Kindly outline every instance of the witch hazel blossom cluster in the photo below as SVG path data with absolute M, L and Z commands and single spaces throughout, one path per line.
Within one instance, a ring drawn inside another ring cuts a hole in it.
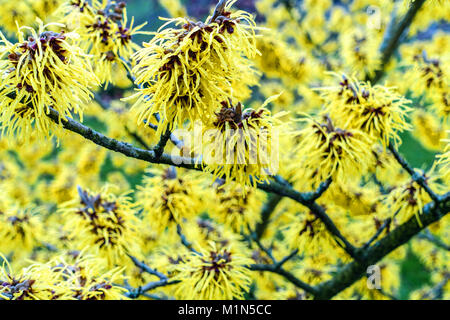
M 12 1 L 0 1 L 0 84 L 0 300 L 239 299 L 399 299 L 407 292 L 412 299 L 448 299 L 448 257 L 450 161 L 448 103 L 448 34 L 433 17 L 445 17 L 450 5 L 444 1 L 300 1 L 293 5 L 290 1 L 257 0 L 253 9 L 241 0 L 219 0 L 206 18 L 189 16 L 199 11 L 186 1 L 159 0 L 155 10 L 166 8 L 160 27 L 153 31 L 131 17 L 138 3 L 109 0 L 24 0 L 12 7 Z M 429 281 L 417 284 L 418 288 L 405 288 L 405 264 L 418 263 Z M 161 12 L 142 12 L 146 19 Z M 146 38 L 140 45 L 137 36 Z

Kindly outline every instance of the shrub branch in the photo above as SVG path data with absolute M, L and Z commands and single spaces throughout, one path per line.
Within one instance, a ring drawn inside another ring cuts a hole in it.
M 365 273 L 368 267 L 376 263 L 388 254 L 407 242 L 429 225 L 439 220 L 444 216 L 450 212 L 450 193 L 446 193 L 438 203 L 431 202 L 424 206 L 423 212 L 420 216 L 422 226 L 420 226 L 415 216 L 411 217 L 407 222 L 399 226 L 364 252 L 358 261 L 353 261 L 345 266 L 330 280 L 320 284 L 316 287 L 317 291 L 314 299 L 330 299 L 337 294 L 361 278 Z
M 327 189 L 331 181 L 324 182 L 315 192 L 302 193 L 295 190 L 280 177 L 276 177 L 273 181 L 257 184 L 258 188 L 267 192 L 276 194 L 282 197 L 287 197 L 304 205 L 323 222 L 328 230 L 337 240 L 340 246 L 344 248 L 347 253 L 355 260 L 346 266 L 331 280 L 321 284 L 316 288 L 311 289 L 312 287 L 302 282 L 289 272 L 275 264 L 271 265 L 251 265 L 252 270 L 273 272 L 281 275 L 298 287 L 312 294 L 318 299 L 329 299 L 362 277 L 368 266 L 376 262 L 395 249 L 405 243 L 427 226 L 443 217 L 450 209 L 450 192 L 443 196 L 437 196 L 436 200 L 426 205 L 421 216 L 423 227 L 419 226 L 417 220 L 413 217 L 373 245 L 365 250 L 358 250 L 342 235 L 323 207 L 316 203 L 317 198 Z M 91 141 L 110 150 L 121 153 L 129 157 L 157 164 L 166 164 L 201 171 L 201 167 L 195 164 L 195 159 L 169 155 L 162 153 L 159 158 L 153 150 L 143 150 L 134 147 L 130 144 L 110 138 L 70 118 L 61 118 L 56 110 L 49 108 L 47 116 L 55 122 L 60 124 L 66 129 L 78 134 Z M 164 285 L 164 280 L 160 279 L 159 283 L 152 283 L 142 287 L 141 290 L 149 290 Z
M 392 27 L 387 28 L 384 38 L 383 42 L 380 47 L 381 59 L 381 64 L 380 68 L 375 73 L 373 77 L 367 77 L 366 81 L 367 80 L 373 83 L 378 82 L 383 76 L 385 72 L 385 69 L 395 51 L 400 44 L 401 37 L 407 28 L 410 26 L 416 15 L 426 0 L 416 0 L 411 2 L 410 6 L 407 12 L 401 21 L 396 25 L 393 24 Z

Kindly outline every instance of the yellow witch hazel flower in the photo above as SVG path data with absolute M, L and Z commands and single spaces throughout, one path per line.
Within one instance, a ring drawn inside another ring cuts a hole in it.
M 66 167 L 60 172 L 58 174 L 49 186 L 44 186 L 43 195 L 43 199 L 46 201 L 51 201 L 57 203 L 62 203 L 71 200 L 76 194 L 76 190 L 77 172 L 71 167 Z
M 19 272 L 15 273 L 5 258 L 0 253 L 0 258 L 4 262 L 0 268 L 0 300 L 52 300 L 59 299 L 63 300 L 70 299 L 70 292 L 69 288 L 61 283 L 61 271 L 52 269 L 50 264 L 41 264 L 37 263 L 23 269 Z
M 189 239 L 194 248 L 201 247 L 207 247 L 212 240 L 216 245 L 226 247 L 231 245 L 236 252 L 243 254 L 249 250 L 243 245 L 241 233 L 232 229 L 228 225 L 217 223 L 211 219 L 200 218 L 192 219 L 183 225 L 183 232 L 187 239 Z M 214 215 L 215 213 L 210 210 L 207 215 Z
M 395 145 L 401 141 L 398 132 L 405 130 L 409 130 L 410 126 L 406 121 L 407 112 L 411 110 L 406 104 L 410 102 L 390 88 L 384 86 L 378 85 L 373 86 L 369 83 L 359 81 L 354 78 L 350 78 L 345 75 L 340 76 L 335 74 L 342 79 L 339 85 L 335 86 L 320 88 L 325 102 L 325 112 L 330 114 L 333 118 L 338 126 L 345 128 L 353 128 L 361 130 L 367 133 L 374 138 L 381 139 L 382 144 L 385 146 L 389 144 L 391 140 Z
M 370 174 L 373 174 L 377 179 L 380 182 L 388 188 L 391 186 L 397 186 L 410 177 L 409 175 L 401 166 L 397 161 L 392 153 L 381 146 L 381 145 L 377 144 L 373 146 L 372 152 L 374 160 L 369 169 Z
M 40 242 L 43 237 L 43 223 L 37 214 L 31 210 L 28 209 L 24 210 L 14 206 L 11 206 L 3 212 L 0 208 L 0 237 L 2 240 L 0 243 L 0 251 L 2 252 L 9 253 L 14 252 L 18 254 L 31 251 L 36 246 L 40 245 Z
M 183 223 L 183 219 L 190 218 L 201 212 L 200 200 L 203 193 L 200 186 L 201 180 L 195 173 L 183 172 L 184 175 L 178 174 L 182 170 L 177 171 L 175 167 L 171 167 L 163 171 L 155 168 L 148 170 L 150 177 L 145 177 L 142 186 L 138 186 L 137 197 L 137 203 L 143 209 L 144 219 L 152 226 L 153 230 L 159 233 L 163 232 L 167 228 L 174 230 L 175 225 Z
M 17 25 L 30 25 L 34 24 L 37 17 L 44 21 L 48 21 L 52 18 L 56 18 L 55 13 L 64 0 L 24 0 L 18 1 L 4 0 L 0 0 L 0 11 L 2 14 L 0 17 L 0 24 L 5 32 L 9 35 L 14 35 L 17 30 Z
M 203 132 L 202 143 L 193 147 L 203 156 L 196 159 L 201 162 L 205 172 L 210 172 L 218 179 L 224 179 L 226 183 L 236 182 L 236 186 L 240 187 L 244 195 L 249 187 L 255 187 L 258 182 L 267 181 L 269 176 L 275 174 L 278 168 L 278 136 L 280 132 L 288 132 L 288 126 L 280 127 L 281 122 L 279 118 L 287 114 L 282 112 L 273 116 L 265 106 L 277 96 L 269 98 L 259 109 L 248 108 L 244 110 L 240 102 L 233 106 L 231 101 L 223 101 L 221 110 L 215 114 L 215 118 L 202 128 Z
M 438 156 L 438 163 L 440 166 L 439 172 L 441 173 L 444 179 L 444 181 L 447 185 L 450 184 L 450 140 L 444 140 L 448 143 L 447 144 L 445 148 L 445 153 L 442 154 Z M 450 131 L 447 132 L 450 134 Z
M 54 17 L 51 15 L 56 15 L 58 11 L 58 9 L 62 4 L 65 0 L 31 0 L 31 4 L 32 8 L 39 18 L 45 21 L 49 18 Z
M 328 192 L 324 196 L 329 201 L 333 200 L 334 203 L 344 209 L 346 209 L 351 216 L 370 215 L 376 214 L 381 209 L 380 198 L 380 194 L 378 186 L 371 184 L 365 184 L 362 187 L 360 181 L 352 181 L 345 183 L 334 182 L 330 187 Z
M 0 16 L 0 24 L 5 32 L 10 35 L 14 34 L 17 30 L 17 24 L 22 25 L 28 25 L 33 23 L 36 16 L 34 12 L 32 7 L 28 1 L 18 1 L 4 0 L 0 0 L 0 12 L 3 12 Z
M 399 223 L 403 223 L 413 216 L 416 216 L 419 225 L 421 225 L 420 218 L 424 205 L 432 201 L 431 198 L 424 188 L 421 187 L 418 183 L 413 180 L 409 180 L 409 181 L 391 191 L 385 200 L 392 215 L 395 216 Z M 425 183 L 429 185 L 433 189 L 439 188 L 439 184 L 435 181 L 437 177 L 431 173 L 428 175 L 424 175 L 425 179 Z
M 52 259 L 46 263 L 34 263 L 30 266 L 22 269 L 19 273 L 13 273 L 5 258 L 3 264 L 0 268 L 0 298 L 11 300 L 111 300 L 127 299 L 123 294 L 127 290 L 115 284 L 124 281 L 123 270 L 118 268 L 106 271 L 102 268 L 103 264 L 101 259 L 91 256 L 84 256 L 81 253 L 69 258 L 70 262 L 66 261 L 69 254 L 65 253 Z
M 443 141 L 446 136 L 445 126 L 441 122 L 434 114 L 421 109 L 417 109 L 412 115 L 412 122 L 414 129 L 412 132 L 415 138 L 424 146 L 428 149 L 438 151 L 442 150 L 443 145 Z
M 265 34 L 257 40 L 257 48 L 262 54 L 256 57 L 256 63 L 258 68 L 263 71 L 266 76 L 270 78 L 281 78 L 284 85 L 291 87 L 307 81 L 313 71 L 311 67 L 309 66 L 307 58 L 297 53 L 294 48 L 289 47 L 285 42 L 278 39 L 278 34 Z
M 63 16 L 61 20 L 69 30 L 73 30 L 84 24 L 89 20 L 90 16 L 94 15 L 93 2 L 86 0 L 66 0 L 58 9 L 58 14 Z M 98 0 L 94 0 L 95 4 L 99 4 Z
M 75 298 L 79 300 L 126 300 L 127 298 L 124 294 L 127 290 L 121 287 L 116 284 L 118 280 L 123 280 L 123 270 L 117 269 L 118 268 L 102 273 L 91 273 L 89 278 L 78 277 L 78 282 L 81 288 L 75 291 Z M 90 267 L 92 268 L 92 264 Z
M 186 17 L 187 15 L 187 11 L 185 7 L 183 5 L 180 0 L 159 0 L 160 5 L 164 7 L 171 16 L 175 18 L 178 17 Z
M 175 292 L 175 296 L 180 299 L 209 300 L 219 300 L 242 299 L 244 294 L 249 288 L 251 281 L 250 270 L 246 267 L 253 262 L 252 260 L 233 252 L 231 248 L 217 247 L 215 243 L 211 242 L 209 246 L 201 249 L 200 254 L 191 252 L 185 261 L 175 266 L 178 272 L 177 276 L 173 278 L 181 280 Z
M 131 21 L 129 26 L 128 24 L 126 6 L 125 2 L 107 1 L 102 1 L 96 0 L 90 1 L 79 0 L 75 1 L 71 1 L 62 8 L 65 16 L 62 20 L 67 25 L 70 30 L 74 29 L 80 36 L 81 41 L 80 45 L 91 57 L 94 71 L 101 83 L 107 87 L 109 83 L 115 84 L 116 80 L 114 74 L 118 73 L 118 69 L 126 68 L 122 61 L 123 60 L 129 61 L 134 52 L 140 48 L 137 44 L 132 41 L 132 37 L 140 32 L 139 31 L 146 23 L 134 27 L 134 17 Z
M 55 129 L 56 125 L 47 116 L 48 108 L 53 107 L 59 113 L 60 117 L 71 117 L 73 112 L 82 116 L 82 105 L 89 100 L 91 95 L 89 88 L 97 84 L 97 80 L 94 76 L 84 54 L 74 41 L 78 36 L 73 33 L 55 32 L 45 30 L 51 26 L 62 26 L 57 24 L 44 25 L 39 21 L 38 31 L 28 27 L 20 27 L 18 34 L 18 43 L 12 45 L 1 33 L 0 52 L 0 69 L 2 80 L 0 84 L 0 121 L 3 133 L 14 134 L 25 139 L 30 137 L 34 132 L 42 136 L 50 136 L 51 128 Z M 28 31 L 31 35 L 25 40 L 23 31 Z
M 157 136 L 164 132 L 168 126 L 172 130 L 175 125 L 181 127 L 188 119 L 192 122 L 198 119 L 204 122 L 213 116 L 218 106 L 218 102 L 230 98 L 239 97 L 242 93 L 235 91 L 234 85 L 242 90 L 242 85 L 248 83 L 254 84 L 254 78 L 248 75 L 252 73 L 249 69 L 251 64 L 247 58 L 253 58 L 257 53 L 255 42 L 255 24 L 251 15 L 243 11 L 229 12 L 235 0 L 228 1 L 222 10 L 208 18 L 207 22 L 194 22 L 184 18 L 169 19 L 160 29 L 149 43 L 144 43 L 144 48 L 138 51 L 133 58 L 139 62 L 132 70 L 136 75 L 136 84 L 140 87 L 137 94 L 132 97 L 139 97 L 133 108 L 137 115 L 138 124 L 142 125 L 145 121 L 150 122 L 155 113 L 160 113 L 163 124 L 158 125 Z M 176 28 L 166 28 L 170 24 L 175 24 Z
M 60 285 L 67 286 L 71 299 L 84 300 L 115 300 L 126 299 L 124 294 L 127 290 L 117 285 L 117 283 L 121 283 L 124 279 L 123 273 L 123 269 L 119 268 L 115 268 L 107 271 L 104 268 L 104 264 L 100 258 L 85 254 L 81 252 L 73 258 L 68 259 L 63 255 L 57 257 L 49 262 L 54 272 L 60 271 L 62 275 L 61 279 L 62 283 Z
M 371 151 L 373 143 L 373 139 L 363 131 L 355 129 L 345 129 L 335 128 L 332 119 L 326 115 L 324 118 L 325 122 L 321 123 L 309 117 L 301 120 L 306 122 L 306 126 L 299 132 L 302 138 L 297 150 L 300 166 L 304 168 L 311 173 L 311 178 L 313 185 L 317 185 L 329 178 L 340 182 L 344 182 L 356 179 L 362 175 L 368 168 L 372 161 L 372 155 Z M 295 179 L 300 179 L 304 178 L 304 171 L 298 171 L 300 172 Z
M 223 223 L 228 226 L 233 230 L 238 233 L 242 231 L 247 231 L 249 226 L 252 230 L 260 220 L 260 208 L 262 204 L 263 197 L 260 191 L 256 189 L 249 190 L 245 195 L 242 195 L 242 191 L 240 187 L 230 186 L 221 186 L 222 181 L 216 183 L 215 196 L 212 200 L 216 204 L 217 204 L 214 210 L 212 210 L 211 215 L 219 222 Z
M 346 68 L 347 68 L 361 77 L 368 75 L 372 77 L 381 64 L 380 53 L 378 49 L 379 45 L 378 39 L 372 30 L 367 28 L 357 28 L 351 32 L 345 31 L 340 34 L 340 40 L 342 48 L 342 56 L 343 56 Z
M 409 88 L 413 94 L 417 96 L 424 95 L 430 99 L 432 103 L 431 106 L 441 116 L 447 118 L 450 114 L 450 76 L 450 63 L 444 56 L 436 58 L 437 57 L 429 58 L 425 50 L 420 53 L 415 54 L 413 57 L 413 67 L 408 70 L 404 78 L 409 79 L 410 86 Z
M 179 265 L 186 262 L 189 255 L 189 249 L 178 242 L 171 241 L 165 236 L 162 245 L 157 248 L 152 256 L 152 266 L 161 272 L 168 274 L 172 278 L 176 276 L 179 272 Z
M 107 266 L 122 265 L 130 260 L 127 255 L 141 256 L 140 249 L 139 237 L 137 233 L 139 220 L 135 215 L 135 210 L 130 201 L 130 198 L 125 195 L 117 196 L 109 192 L 107 187 L 98 194 L 93 194 L 78 187 L 79 198 L 68 202 L 62 206 L 61 211 L 67 218 L 65 225 L 65 229 L 70 231 L 70 236 L 74 238 L 77 249 L 86 249 L 88 253 L 92 253 L 107 260 Z

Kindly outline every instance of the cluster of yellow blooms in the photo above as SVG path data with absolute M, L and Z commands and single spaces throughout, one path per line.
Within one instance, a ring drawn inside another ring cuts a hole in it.
M 142 87 L 137 94 L 138 99 L 134 106 L 139 123 L 143 125 L 152 120 L 154 113 L 160 113 L 162 120 L 157 130 L 158 135 L 163 133 L 168 126 L 172 130 L 175 125 L 180 128 L 188 119 L 192 123 L 197 120 L 208 121 L 219 107 L 219 102 L 229 99 L 238 99 L 246 98 L 241 91 L 241 84 L 251 85 L 255 82 L 254 73 L 251 69 L 252 64 L 248 58 L 253 58 L 256 54 L 254 21 L 250 15 L 242 11 L 232 12 L 228 11 L 235 1 L 229 1 L 225 7 L 223 15 L 209 17 L 207 23 L 190 21 L 186 18 L 177 18 L 168 20 L 155 35 L 152 40 L 136 53 L 134 57 L 138 62 L 132 71 L 136 73 L 136 83 Z M 175 24 L 176 28 L 165 28 L 170 24 Z
M 257 182 L 267 181 L 269 176 L 273 175 L 278 169 L 278 145 L 277 136 L 282 130 L 279 118 L 283 116 L 282 112 L 273 117 L 270 111 L 265 108 L 267 101 L 256 110 L 250 109 L 243 110 L 243 105 L 239 102 L 234 106 L 229 102 L 222 102 L 222 109 L 215 114 L 215 118 L 204 125 L 202 139 L 201 150 L 196 150 L 202 157 L 205 172 L 211 172 L 215 178 L 224 180 L 229 183 L 233 181 L 239 185 L 243 185 L 242 191 L 245 195 L 248 186 L 255 186 Z
M 94 71 L 101 83 L 107 87 L 109 83 L 116 84 L 121 80 L 115 79 L 114 74 L 124 75 L 120 71 L 126 68 L 122 61 L 129 61 L 133 53 L 140 47 L 132 41 L 132 37 L 137 34 L 145 24 L 134 27 L 134 19 L 133 18 L 128 26 L 125 2 L 108 1 L 92 0 L 94 1 L 79 0 L 75 1 L 68 1 L 61 9 L 63 16 L 61 20 L 69 30 L 76 30 L 81 40 L 79 45 L 84 51 L 90 55 Z
M 110 300 L 123 299 L 124 289 L 115 285 L 114 282 L 124 279 L 119 269 L 113 269 L 105 272 L 99 264 L 97 259 L 92 256 L 82 256 L 81 253 L 69 253 L 55 258 L 46 263 L 37 263 L 22 269 L 20 273 L 15 273 L 6 261 L 3 264 L 1 271 L 2 283 L 0 287 L 0 296 L 2 299 L 25 300 L 53 300 L 57 299 L 64 300 L 74 299 L 81 300 Z
M 381 49 L 391 27 L 391 12 L 400 17 L 408 13 L 412 1 L 341 0 L 296 1 L 254 0 L 257 16 L 238 9 L 238 0 L 221 0 L 209 16 L 200 21 L 189 16 L 183 1 L 158 1 L 170 16 L 156 32 L 141 31 L 145 24 L 134 26 L 134 18 L 128 18 L 126 2 L 101 0 L 30 0 L 17 2 L 0 0 L 0 109 L 0 300 L 107 299 L 311 299 L 314 295 L 292 282 L 292 277 L 313 286 L 329 280 L 354 258 L 344 240 L 362 249 L 408 221 L 416 221 L 420 227 L 429 202 L 437 201 L 430 189 L 443 196 L 450 187 L 450 65 L 448 60 L 449 32 L 428 30 L 442 19 L 449 19 L 450 1 L 428 1 L 419 10 L 394 56 L 386 63 Z M 432 275 L 429 284 L 410 291 L 410 299 L 433 299 L 434 285 L 440 284 L 439 298 L 450 299 L 448 264 L 449 217 L 443 217 L 410 240 L 410 246 L 400 246 L 379 260 L 382 290 L 370 290 L 364 277 L 334 295 L 338 299 L 387 299 L 400 295 L 401 266 L 412 252 Z M 285 194 L 264 193 L 275 180 Z M 149 39 L 140 46 L 134 41 L 137 33 Z M 402 153 L 419 171 L 404 163 Z M 373 80 L 383 70 L 383 83 Z M 169 156 L 190 161 L 178 164 Z M 341 235 L 331 230 L 328 218 Z
M 22 26 L 30 26 L 36 24 L 36 17 L 46 22 L 50 22 L 50 20 L 57 19 L 58 15 L 58 8 L 63 4 L 64 0 L 31 0 L 15 1 L 1 0 L 0 5 L 3 13 L 0 18 L 0 24 L 5 31 L 9 34 L 15 34 L 17 31 L 17 25 Z
M 16 132 L 19 138 L 31 136 L 34 130 L 41 135 L 49 135 L 54 123 L 46 115 L 50 107 L 55 109 L 61 116 L 66 116 L 76 113 L 82 118 L 82 104 L 87 102 L 91 95 L 90 89 L 97 81 L 93 74 L 84 52 L 73 42 L 76 34 L 70 33 L 48 31 L 49 24 L 44 26 L 41 21 L 38 30 L 26 27 L 19 29 L 17 44 L 12 44 L 2 35 L 2 51 L 0 59 L 0 68 L 4 71 L 0 88 L 0 97 L 2 130 L 13 136 Z M 24 32 L 29 32 L 29 37 L 25 38 Z

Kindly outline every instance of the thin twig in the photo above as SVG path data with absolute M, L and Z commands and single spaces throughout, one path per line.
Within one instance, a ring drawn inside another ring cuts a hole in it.
M 317 289 L 300 280 L 294 275 L 283 268 L 281 267 L 277 267 L 277 266 L 273 264 L 267 265 L 269 264 L 254 264 L 249 266 L 249 269 L 253 271 L 265 271 L 274 273 L 278 274 L 282 276 L 297 287 L 305 291 L 314 295 L 318 294 L 318 293 Z
M 430 230 L 425 230 L 425 232 L 418 235 L 417 237 L 420 239 L 426 240 L 432 243 L 438 247 L 447 251 L 450 251 L 450 246 L 446 244 L 440 239 L 435 236 L 428 231 Z
M 286 262 L 290 260 L 296 256 L 299 250 L 298 249 L 294 249 L 290 254 L 286 256 L 278 262 L 275 264 L 276 268 L 281 268 Z
M 272 248 L 268 248 L 263 245 L 260 240 L 261 239 L 257 237 L 256 232 L 251 232 L 250 236 L 246 236 L 249 240 L 255 242 L 261 251 L 263 251 L 270 259 L 274 264 L 277 263 L 277 262 L 272 253 Z
M 326 181 L 321 183 L 316 191 L 312 192 L 309 196 L 311 201 L 314 201 L 321 197 L 323 194 L 323 193 L 327 191 L 332 182 L 332 179 L 330 178 L 329 177 Z
M 423 293 L 422 299 L 433 299 L 431 300 L 437 299 L 441 297 L 443 292 L 443 288 L 445 287 L 447 283 L 450 279 L 450 274 L 445 274 L 444 277 L 445 278 L 441 281 L 434 287 L 429 291 L 424 294 Z
M 381 57 L 381 65 L 379 69 L 375 73 L 373 77 L 367 77 L 366 81 L 367 80 L 373 83 L 377 82 L 381 79 L 385 72 L 385 69 L 391 58 L 393 54 L 398 47 L 400 43 L 400 39 L 404 32 L 409 27 L 417 13 L 420 9 L 426 0 L 414 0 L 411 4 L 409 9 L 401 21 L 395 26 L 391 28 L 387 28 L 383 43 L 380 47 Z
M 181 226 L 178 223 L 177 228 L 177 233 L 179 236 L 183 245 L 187 248 L 192 252 L 198 255 L 201 255 L 201 253 L 194 249 L 192 243 L 188 241 L 185 235 L 183 234 Z
M 388 148 L 391 152 L 396 160 L 402 167 L 405 170 L 409 173 L 414 181 L 427 192 L 433 201 L 437 203 L 439 201 L 439 197 L 429 186 L 427 182 L 427 179 L 424 174 L 421 174 L 415 171 L 399 153 L 394 146 L 392 142 L 389 144 Z
M 181 281 L 175 280 L 177 281 L 170 281 L 166 280 L 162 280 L 151 282 L 137 288 L 127 287 L 126 289 L 130 291 L 125 294 L 125 295 L 130 298 L 135 299 L 142 295 L 144 296 L 151 297 L 155 297 L 157 296 L 147 294 L 147 291 L 149 291 L 160 287 L 167 286 L 179 283 Z
M 61 125 L 68 130 L 78 134 L 95 143 L 110 150 L 121 153 L 129 157 L 152 163 L 167 164 L 190 169 L 202 170 L 196 164 L 195 159 L 164 154 L 159 157 L 158 158 L 153 150 L 145 150 L 134 147 L 131 144 L 110 138 L 70 118 L 66 117 L 62 118 L 56 110 L 50 107 L 49 106 L 47 116 L 56 123 Z
M 167 126 L 166 131 L 162 134 L 158 143 L 154 149 L 155 155 L 157 158 L 158 159 L 163 154 L 164 150 L 164 149 L 172 134 L 171 129 L 170 131 L 170 126 Z
M 342 234 L 327 214 L 324 208 L 315 202 L 316 192 L 308 193 L 301 193 L 286 185 L 282 185 L 273 181 L 269 183 L 258 184 L 259 188 L 268 192 L 273 192 L 283 196 L 288 197 L 302 204 L 306 207 L 318 218 L 322 221 L 327 229 L 337 240 L 338 245 L 342 247 L 349 255 L 355 259 L 358 259 L 358 253 L 356 249 Z M 325 185 L 330 186 L 326 182 Z
M 223 14 L 225 7 L 227 1 L 225 0 L 220 0 L 217 4 L 214 10 L 213 14 L 210 19 L 209 22 L 210 23 L 214 22 L 217 18 Z
M 391 189 L 386 189 L 386 188 L 382 182 L 377 178 L 376 174 L 373 174 L 372 177 L 372 179 L 374 182 L 378 187 L 381 194 L 385 195 L 389 194 L 390 190 Z
M 431 224 L 439 220 L 450 212 L 450 192 L 439 198 L 439 203 L 431 202 L 423 207 L 421 217 L 421 226 L 414 215 L 407 221 L 398 227 L 376 243 L 367 249 L 359 259 L 352 262 L 343 267 L 332 279 L 324 282 L 314 288 L 318 291 L 314 299 L 329 299 L 331 298 L 361 278 L 367 271 L 368 266 L 372 265 L 397 248 L 409 241 L 409 240 Z
M 178 138 L 176 136 L 174 133 L 171 133 L 170 138 L 170 140 L 177 148 L 182 149 L 184 146 L 184 142 Z M 158 127 L 158 125 L 151 123 L 147 123 L 148 126 L 155 131 L 157 131 Z
M 268 194 L 268 199 L 263 208 L 261 212 L 261 220 L 256 226 L 255 232 L 257 239 L 261 239 L 262 238 L 267 227 L 270 221 L 270 218 L 273 212 L 282 199 L 281 195 L 275 194 Z
M 106 148 L 123 154 L 129 157 L 146 161 L 151 163 L 166 164 L 184 168 L 202 171 L 202 168 L 197 163 L 195 159 L 165 154 L 157 157 L 153 150 L 146 150 L 135 148 L 131 144 L 119 141 L 108 137 L 68 117 L 61 118 L 56 110 L 49 106 L 47 116 L 55 122 L 60 123 L 66 129 L 74 132 L 97 144 Z M 339 240 L 339 244 L 353 257 L 356 257 L 355 248 L 346 240 L 326 213 L 323 207 L 314 202 L 314 193 L 307 193 L 303 194 L 293 189 L 287 184 L 283 184 L 273 181 L 271 182 L 257 183 L 257 187 L 265 191 L 288 197 L 306 206 L 320 219 L 321 219 L 329 231 Z
M 178 280 L 170 281 L 169 280 L 168 276 L 152 268 L 147 265 L 142 261 L 131 255 L 128 255 L 135 265 L 145 272 L 158 277 L 161 280 L 150 282 L 144 285 L 134 289 L 130 287 L 127 296 L 131 298 L 136 298 L 150 290 L 160 287 L 175 284 L 179 282 Z
M 132 137 L 143 147 L 148 150 L 150 150 L 151 149 L 149 145 L 145 142 L 141 136 L 135 132 L 131 131 L 126 125 L 125 127 L 125 131 Z
M 129 255 L 130 259 L 132 260 L 134 264 L 142 270 L 152 275 L 158 276 L 157 277 L 161 280 L 166 280 L 167 282 L 168 277 L 164 274 L 160 272 L 155 269 L 151 268 L 144 263 L 145 262 L 140 261 L 135 257 L 131 255 Z
M 392 218 L 387 218 L 384 222 L 383 224 L 376 232 L 361 248 L 363 250 L 367 249 L 382 233 L 390 224 L 392 222 Z

